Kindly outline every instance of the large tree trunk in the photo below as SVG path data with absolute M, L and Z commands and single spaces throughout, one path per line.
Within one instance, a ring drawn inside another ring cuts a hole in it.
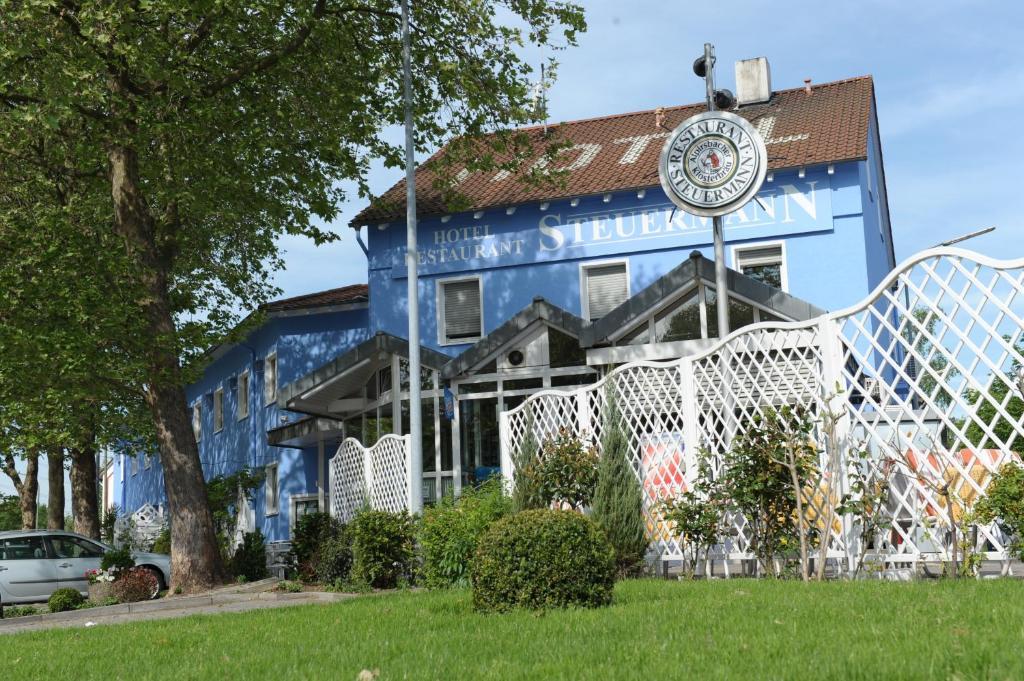
M 139 303 L 146 322 L 150 346 L 146 400 L 153 418 L 161 456 L 171 527 L 171 587 L 187 593 L 208 589 L 222 582 L 224 573 L 208 502 L 204 478 L 181 381 L 178 356 L 169 340 L 177 336 L 168 293 L 168 265 L 157 246 L 155 223 L 140 189 L 137 153 L 130 147 L 115 145 L 108 151 L 116 230 L 125 241 L 128 252 L 139 265 L 139 282 L 147 294 Z
M 26 471 L 19 490 L 22 519 L 22 528 L 28 530 L 36 528 L 37 516 L 38 478 L 38 452 L 26 455 Z
M 76 532 L 94 539 L 100 539 L 99 507 L 97 491 L 97 470 L 95 449 L 89 448 L 76 448 L 70 450 L 71 463 L 71 480 L 72 508 Z
M 64 529 L 65 501 L 64 474 L 64 458 L 62 450 L 52 450 L 47 453 L 48 475 L 47 529 L 55 529 L 60 530 Z

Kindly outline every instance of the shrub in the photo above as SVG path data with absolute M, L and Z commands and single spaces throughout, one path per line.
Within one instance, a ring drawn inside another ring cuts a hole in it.
M 512 509 L 512 500 L 503 494 L 501 479 L 491 479 L 474 489 L 468 490 L 456 501 L 449 496 L 436 506 L 425 510 L 417 532 L 417 536 L 423 558 L 422 573 L 425 586 L 431 589 L 468 586 L 470 564 L 480 537 L 495 521 L 509 514 Z
M 233 577 L 243 577 L 249 581 L 255 581 L 265 578 L 268 573 L 265 541 L 261 531 L 258 530 L 244 534 L 240 545 L 236 549 L 228 566 Z
M 356 515 L 349 527 L 352 539 L 352 578 L 357 581 L 363 581 L 376 588 L 395 588 L 401 580 L 410 578 L 414 557 L 413 518 L 406 512 L 395 513 L 365 509 Z
M 131 550 L 127 546 L 122 548 L 108 551 L 104 553 L 100 565 L 100 569 L 105 571 L 115 567 L 118 572 L 126 570 L 134 566 L 135 562 L 131 554 Z
M 538 446 L 533 431 L 533 424 L 532 413 L 527 413 L 526 434 L 518 450 L 513 452 L 514 475 L 514 484 L 512 494 L 512 507 L 515 512 L 546 507 L 550 503 L 545 501 L 541 485 L 540 470 L 540 464 L 538 456 Z
M 167 555 L 171 554 L 170 553 L 171 546 L 170 527 L 164 527 L 154 541 L 149 552 Z
M 614 552 L 601 530 L 589 519 L 576 512 L 552 510 L 529 510 L 498 520 L 481 538 L 472 565 L 473 605 L 479 611 L 505 611 L 515 608 L 544 609 L 572 606 L 595 607 L 611 603 L 616 570 Z
M 616 567 L 620 576 L 635 575 L 640 571 L 648 545 L 643 509 L 640 484 L 629 461 L 628 441 L 621 427 L 620 417 L 614 398 L 610 395 L 603 428 L 602 453 L 597 469 L 597 481 L 594 492 L 591 517 L 604 532 L 615 552 Z
M 104 512 L 101 522 L 101 535 L 104 541 L 109 544 L 113 544 L 115 540 L 115 527 L 120 511 L 119 506 L 115 504 L 111 508 Z
M 85 599 L 79 591 L 73 588 L 59 588 L 51 594 L 48 603 L 49 610 L 54 613 L 74 610 L 84 603 Z
M 20 605 L 14 605 L 12 606 L 3 606 L 2 613 L 4 618 L 12 618 L 36 615 L 41 613 L 37 607 L 30 605 L 18 606 Z
M 1024 560 L 1024 467 L 1013 464 L 1004 464 L 993 478 L 984 498 L 979 501 L 975 509 L 980 520 L 987 523 L 996 520 L 1003 532 L 1011 538 L 1013 549 L 1017 551 L 1019 559 Z
M 130 603 L 152 599 L 158 586 L 157 578 L 149 569 L 140 567 L 133 567 L 122 574 L 112 585 L 112 591 L 115 598 L 121 603 Z
M 598 457 L 595 449 L 586 445 L 563 428 L 557 436 L 545 442 L 541 451 L 538 473 L 545 507 L 553 503 L 565 503 L 575 509 L 581 509 L 591 503 L 597 481 L 597 469 Z
M 275 590 L 278 591 L 288 593 L 301 593 L 303 590 L 303 585 L 298 582 L 287 580 L 283 580 L 276 585 Z
M 343 524 L 329 514 L 320 512 L 307 514 L 299 518 L 296 522 L 292 534 L 291 548 L 286 561 L 303 581 L 312 581 L 316 579 L 317 568 L 314 562 L 314 558 L 318 548 L 330 539 L 341 535 L 344 530 Z
M 312 562 L 316 578 L 320 584 L 331 584 L 348 579 L 352 569 L 352 552 L 351 539 L 344 525 L 339 524 L 340 529 L 336 535 L 325 538 L 314 554 Z

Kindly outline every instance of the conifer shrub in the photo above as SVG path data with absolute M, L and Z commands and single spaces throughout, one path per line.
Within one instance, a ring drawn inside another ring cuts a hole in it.
M 351 575 L 354 581 L 367 584 L 375 588 L 394 588 L 411 579 L 415 555 L 414 548 L 414 523 L 412 517 L 406 512 L 395 513 L 368 509 L 362 509 L 349 524 L 352 542 L 352 566 Z
M 512 506 L 515 513 L 526 510 L 545 508 L 548 504 L 544 497 L 542 488 L 539 456 L 539 446 L 534 435 L 533 421 L 532 416 L 528 413 L 526 423 L 526 434 L 518 449 L 513 452 L 514 484 L 512 492 Z
M 84 603 L 85 599 L 77 589 L 68 587 L 55 590 L 51 595 L 48 601 L 48 606 L 51 613 L 63 612 L 76 609 Z
M 458 501 L 447 495 L 438 505 L 426 509 L 417 529 L 417 535 L 422 557 L 422 576 L 424 585 L 430 589 L 436 589 L 467 586 L 469 582 L 470 565 L 480 537 L 492 524 L 512 511 L 512 500 L 504 494 L 500 478 L 492 478 L 475 489 L 465 490 Z
M 471 571 L 474 609 L 499 612 L 520 608 L 540 610 L 573 606 L 594 607 L 607 605 L 611 602 L 616 570 L 614 550 L 595 523 L 579 513 L 571 511 L 540 509 L 521 512 L 499 520 L 480 538 Z
M 634 576 L 641 571 L 648 543 L 643 512 L 641 487 L 629 461 L 628 440 L 622 428 L 621 418 L 613 396 L 609 394 L 608 406 L 604 420 L 602 440 L 602 453 L 597 468 L 597 480 L 593 497 L 591 517 L 604 532 L 614 550 L 617 573 L 621 577 Z
M 255 532 L 244 533 L 241 544 L 236 548 L 229 564 L 230 573 L 236 578 L 243 577 L 249 582 L 261 580 L 268 576 L 265 538 L 258 528 Z

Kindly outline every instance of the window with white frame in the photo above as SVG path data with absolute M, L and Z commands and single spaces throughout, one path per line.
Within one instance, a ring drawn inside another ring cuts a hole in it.
M 223 388 L 219 388 L 214 392 L 213 399 L 213 426 L 215 434 L 223 429 L 224 422 L 223 413 L 224 392 Z
M 629 295 L 629 286 L 627 266 L 625 262 L 583 265 L 581 290 L 582 298 L 582 306 L 585 318 L 590 321 L 594 321 L 603 317 L 628 299 Z
M 439 282 L 439 313 L 441 324 L 440 342 L 448 344 L 471 342 L 479 339 L 483 334 L 481 297 L 481 280 L 477 277 L 469 279 Z
M 279 511 L 279 494 L 278 463 L 273 463 L 266 466 L 265 471 L 265 515 L 276 515 Z
M 192 412 L 192 426 L 196 442 L 201 441 L 202 435 L 202 409 L 200 401 L 196 401 L 193 405 Z
M 249 413 L 249 371 L 244 371 L 239 375 L 237 383 L 237 418 L 240 420 L 246 418 Z
M 750 277 L 781 290 L 786 290 L 785 261 L 782 244 L 777 245 L 736 248 L 734 252 L 734 260 L 737 270 Z
M 264 365 L 264 405 L 266 406 L 274 403 L 277 398 L 277 389 L 278 359 L 276 353 L 272 353 L 265 358 Z

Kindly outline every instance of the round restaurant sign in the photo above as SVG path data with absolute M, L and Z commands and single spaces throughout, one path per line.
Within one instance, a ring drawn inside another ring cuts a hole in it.
M 662 187 L 671 200 L 684 211 L 701 216 L 719 216 L 734 211 L 753 198 L 762 185 L 767 169 L 767 154 L 763 140 L 751 124 L 740 116 L 724 111 L 714 111 L 696 115 L 683 122 L 671 133 L 662 150 L 659 165 L 659 174 Z

